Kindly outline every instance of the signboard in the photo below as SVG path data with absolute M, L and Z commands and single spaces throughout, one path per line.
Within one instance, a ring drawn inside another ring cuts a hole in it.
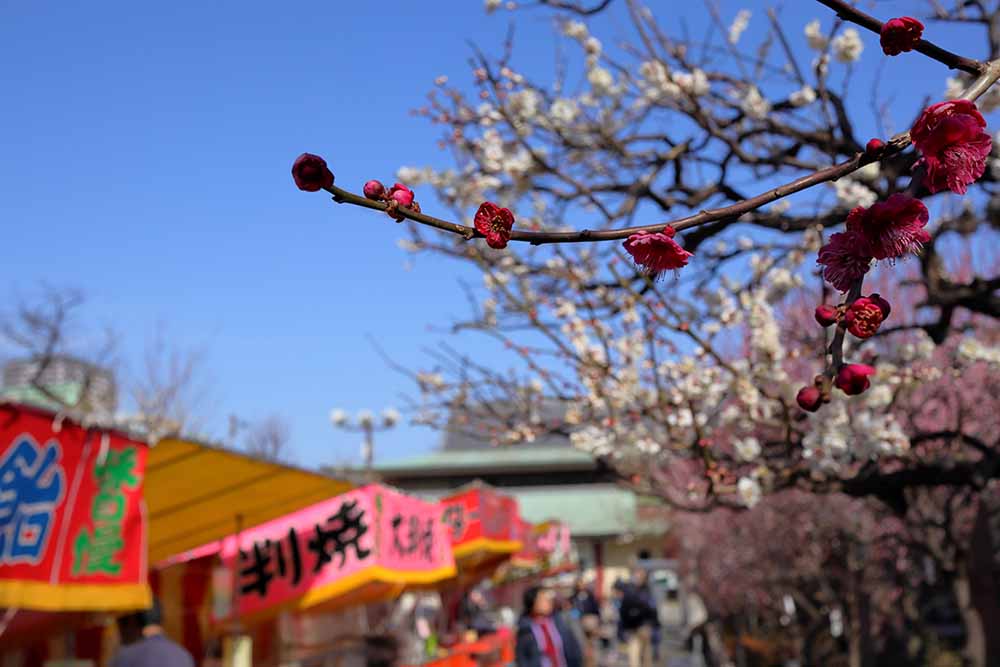
M 235 573 L 239 614 L 245 616 L 290 605 L 301 608 L 316 605 L 374 582 L 393 584 L 427 584 L 454 576 L 455 571 L 451 548 L 439 507 L 379 486 L 369 486 L 330 499 L 224 539 L 219 554 L 224 565 Z
M 448 528 L 456 559 L 460 559 L 478 552 L 515 553 L 521 546 L 512 531 L 518 514 L 516 501 L 500 494 L 486 486 L 478 485 L 465 491 L 442 500 L 442 519 Z
M 112 432 L 83 428 L 67 421 L 59 422 L 49 413 L 12 404 L 0 404 L 0 607 L 53 611 L 122 610 L 148 607 L 151 596 L 146 581 L 147 534 L 142 495 L 147 446 Z

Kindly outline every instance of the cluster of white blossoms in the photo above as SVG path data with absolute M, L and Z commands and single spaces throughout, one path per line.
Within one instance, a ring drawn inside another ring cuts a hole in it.
M 753 477 L 742 477 L 738 480 L 737 487 L 737 493 L 741 501 L 746 507 L 751 508 L 761 501 L 763 495 L 761 486 L 758 480 Z
M 686 96 L 693 97 L 700 97 L 709 93 L 711 88 L 710 82 L 705 72 L 699 68 L 689 72 L 677 70 L 672 70 L 664 63 L 658 60 L 651 60 L 640 63 L 638 70 L 640 78 L 639 85 L 642 94 L 645 99 L 651 102 L 665 103 L 681 99 Z
M 822 31 L 821 24 L 818 19 L 814 19 L 806 25 L 804 31 L 809 47 L 814 50 L 818 51 L 822 51 L 826 49 L 828 45 L 828 38 Z
M 789 97 L 789 102 L 795 107 L 803 107 L 812 104 L 817 98 L 816 92 L 810 85 L 805 85 L 800 89 L 793 92 Z
M 959 361 L 966 363 L 985 362 L 991 365 L 1000 366 L 1000 347 L 984 345 L 982 342 L 970 337 L 965 337 L 959 345 L 956 351 L 956 356 Z
M 771 110 L 771 104 L 766 98 L 762 96 L 759 90 L 756 86 L 748 86 L 742 93 L 740 100 L 740 109 L 749 117 L 756 120 L 762 120 L 766 118 Z
M 729 33 L 728 37 L 729 43 L 734 45 L 738 43 L 742 35 L 749 26 L 750 19 L 753 13 L 746 9 L 742 9 L 737 14 L 729 29 Z
M 844 177 L 834 182 L 833 186 L 835 190 L 838 203 L 845 208 L 852 209 L 859 206 L 866 207 L 870 207 L 878 200 L 878 196 L 872 189 L 857 181 L 850 178 Z
M 864 47 L 858 31 L 854 28 L 847 28 L 833 40 L 831 45 L 833 50 L 834 56 L 838 62 L 846 64 L 852 63 L 859 60 Z

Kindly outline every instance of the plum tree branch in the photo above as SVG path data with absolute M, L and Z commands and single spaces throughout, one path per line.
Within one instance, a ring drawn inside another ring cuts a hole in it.
M 983 74 L 987 68 L 987 63 L 955 54 L 927 40 L 921 39 L 915 50 L 953 69 L 960 70 L 975 75 Z M 883 23 L 876 18 L 860 10 L 843 0 L 816 0 L 820 3 L 834 10 L 840 18 L 858 25 L 876 34 L 880 34 Z

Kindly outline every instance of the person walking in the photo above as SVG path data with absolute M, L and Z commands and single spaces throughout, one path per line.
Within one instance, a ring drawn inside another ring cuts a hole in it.
M 647 576 L 645 570 L 637 570 L 633 582 L 625 586 L 623 594 L 619 619 L 619 635 L 626 640 L 629 667 L 652 667 L 655 658 L 654 651 L 654 636 L 659 630 L 660 622 L 654 599 L 648 584 Z
M 158 601 L 154 598 L 152 608 L 120 617 L 117 622 L 121 646 L 117 654 L 111 663 L 111 667 L 194 667 L 194 662 L 190 653 L 178 644 L 167 637 L 162 626 L 162 613 Z
M 525 592 L 523 598 L 524 610 L 517 627 L 515 654 L 517 667 L 582 667 L 583 662 L 581 648 L 575 636 L 563 621 L 560 615 L 556 613 L 553 592 L 543 587 L 532 587 Z

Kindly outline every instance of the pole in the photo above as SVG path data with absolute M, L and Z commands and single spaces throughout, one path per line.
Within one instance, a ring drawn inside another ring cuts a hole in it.
M 366 474 L 369 481 L 374 481 L 373 465 L 374 461 L 374 428 L 372 424 L 367 424 L 363 426 L 364 436 L 363 455 Z

